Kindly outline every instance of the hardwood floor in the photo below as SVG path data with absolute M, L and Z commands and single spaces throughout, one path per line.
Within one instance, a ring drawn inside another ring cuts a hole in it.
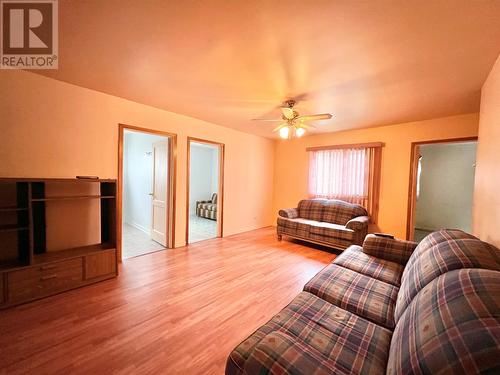
M 274 315 L 292 299 L 309 279 L 335 257 L 335 253 L 286 241 L 278 242 L 275 238 L 275 228 L 266 228 L 221 239 L 214 239 L 181 248 L 163 251 L 125 260 L 119 278 L 93 285 L 0 312 L 0 374 L 223 374 L 227 356 L 231 349 Z

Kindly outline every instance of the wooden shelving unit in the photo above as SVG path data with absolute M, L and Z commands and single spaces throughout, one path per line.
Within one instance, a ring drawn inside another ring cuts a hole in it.
M 116 180 L 108 179 L 91 180 L 75 179 L 28 179 L 4 178 L 0 181 L 0 309 L 117 276 L 116 225 Z M 100 239 L 95 243 L 63 247 L 69 243 L 81 241 L 80 236 L 84 241 L 87 237 Z M 84 232 L 97 229 L 98 233 Z

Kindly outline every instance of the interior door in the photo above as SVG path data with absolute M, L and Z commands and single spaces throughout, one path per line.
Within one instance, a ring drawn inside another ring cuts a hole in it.
M 167 196 L 168 190 L 167 186 L 168 156 L 168 148 L 167 141 L 161 141 L 153 144 L 153 190 L 151 194 L 152 196 L 152 223 L 151 238 L 166 247 L 167 245 Z

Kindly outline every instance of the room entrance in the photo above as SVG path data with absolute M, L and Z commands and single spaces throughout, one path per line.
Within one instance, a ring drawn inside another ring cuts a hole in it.
M 122 260 L 156 251 L 164 250 L 172 245 L 170 227 L 172 212 L 171 202 L 172 198 L 172 136 L 165 133 L 122 126 L 120 131 L 121 156 L 120 160 L 121 216 L 121 240 Z
M 192 138 L 188 138 L 187 149 L 188 149 L 187 168 L 188 183 L 187 184 L 187 208 L 186 215 L 187 219 L 186 232 L 186 244 L 197 242 L 211 238 L 222 237 L 223 178 L 224 144 Z
M 449 140 L 434 142 L 413 144 L 412 151 L 412 166 L 410 188 L 410 196 L 407 235 L 408 239 L 419 242 L 431 232 L 441 229 L 460 229 L 470 233 L 472 229 L 472 203 L 474 183 L 477 138 Z

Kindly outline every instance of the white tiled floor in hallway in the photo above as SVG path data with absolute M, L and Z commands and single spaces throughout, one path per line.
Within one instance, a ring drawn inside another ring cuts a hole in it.
M 148 234 L 140 230 L 135 227 L 128 224 L 124 224 L 122 234 L 122 247 L 123 259 L 145 254 L 166 249 L 162 245 L 152 240 Z
M 199 217 L 195 215 L 191 215 L 189 225 L 189 243 L 192 243 L 208 239 L 217 237 L 217 222 L 213 220 L 208 219 Z

